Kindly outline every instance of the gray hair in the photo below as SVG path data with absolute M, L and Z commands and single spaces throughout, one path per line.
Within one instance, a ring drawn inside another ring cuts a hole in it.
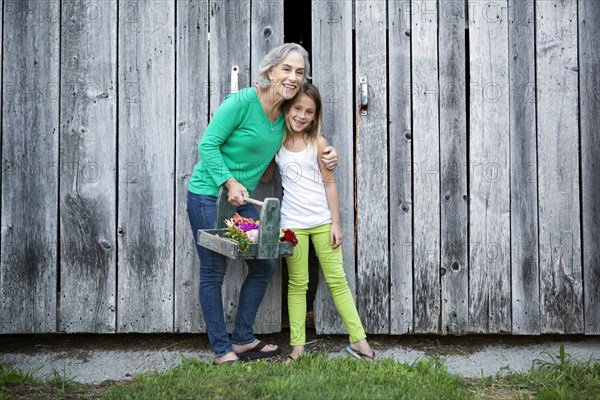
M 259 73 L 257 82 L 260 88 L 266 88 L 270 86 L 271 82 L 267 74 L 270 69 L 280 64 L 287 56 L 291 51 L 297 51 L 304 59 L 304 77 L 303 84 L 310 76 L 310 69 L 309 54 L 301 45 L 294 43 L 285 43 L 274 48 L 264 57 L 259 66 L 258 73 Z

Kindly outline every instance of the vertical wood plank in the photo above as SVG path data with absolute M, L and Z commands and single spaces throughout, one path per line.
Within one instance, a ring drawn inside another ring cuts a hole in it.
M 413 332 L 413 270 L 412 233 L 413 213 L 412 190 L 412 151 L 411 74 L 411 14 L 410 3 L 403 0 L 388 0 L 388 61 L 389 65 L 388 90 L 389 114 L 389 184 L 390 285 L 390 334 L 401 334 Z
M 537 1 L 536 6 L 537 70 L 538 129 L 539 195 L 539 221 L 541 333 L 582 333 L 584 329 L 580 226 L 578 133 L 578 61 L 577 38 L 577 0 L 557 0 L 553 1 Z
M 59 121 L 60 5 L 58 1 L 23 1 L 5 1 L 3 34 L 2 165 L 0 281 L 0 333 L 47 333 L 56 331 L 56 317 L 58 214 L 58 171 Z
M 257 75 L 258 67 L 264 56 L 273 48 L 283 43 L 284 21 L 284 6 L 282 0 L 252 0 L 250 23 L 251 58 L 250 66 L 251 78 L 249 82 L 253 83 L 257 81 Z M 281 331 L 282 301 L 282 282 L 281 259 L 278 260 L 279 267 L 274 273 L 258 312 L 254 328 L 256 333 L 268 333 Z M 253 198 L 262 200 L 267 197 L 273 197 L 281 199 L 282 193 L 281 183 L 279 179 L 275 179 L 270 184 L 259 184 L 253 193 Z M 256 208 L 260 214 L 260 208 Z
M 433 0 L 412 2 L 413 12 L 411 19 L 412 35 L 412 45 L 413 165 L 414 215 L 414 318 L 415 332 L 421 333 L 438 332 L 440 317 L 440 192 L 439 82 L 438 77 L 438 39 L 437 2 Z
M 208 37 L 209 3 L 204 1 L 184 0 L 177 0 L 177 47 L 176 70 L 176 179 L 175 196 L 175 302 L 174 331 L 179 332 L 204 332 L 205 327 L 199 304 L 199 261 L 187 213 L 187 189 L 191 172 L 198 161 L 198 143 L 207 125 L 208 115 Z
M 60 263 L 61 277 L 59 330 L 66 332 L 80 332 L 111 333 L 116 331 L 116 148 L 116 41 L 116 1 L 94 2 L 80 0 L 62 4 L 61 78 L 60 185 Z
M 535 83 L 535 24 L 534 3 L 515 0 L 509 0 L 509 24 L 510 130 L 511 234 L 511 275 L 512 333 L 532 335 L 540 333 L 539 289 L 537 178 Z
M 441 254 L 441 332 L 447 334 L 459 334 L 465 332 L 468 321 L 468 250 L 467 167 L 467 127 L 466 112 L 467 108 L 466 63 L 466 45 L 465 40 L 466 12 L 464 2 L 444 1 L 439 3 L 440 10 L 439 17 L 440 113 L 440 136 L 441 180 L 440 184 L 441 204 L 440 216 Z
M 347 1 L 312 1 L 312 56 L 313 82 L 320 90 L 323 101 L 323 131 L 329 141 L 337 150 L 339 157 L 339 164 L 335 171 L 336 183 L 339 195 L 341 224 L 344 239 L 342 246 L 344 268 L 350 289 L 354 296 L 356 283 L 355 268 L 354 184 L 353 161 L 354 149 L 353 128 L 353 112 L 354 108 L 352 86 L 353 79 L 352 30 L 352 3 Z M 336 308 L 322 272 L 319 268 L 319 281 L 314 303 L 314 318 L 315 328 L 318 334 L 338 334 L 347 332 Z
M 209 99 L 211 116 L 216 111 L 225 95 L 231 92 L 231 73 L 233 65 L 238 67 L 238 89 L 248 87 L 250 83 L 250 11 L 251 5 L 250 0 L 220 0 L 210 2 L 210 63 L 209 67 L 210 87 Z M 238 306 L 240 289 L 247 270 L 245 263 L 237 260 L 228 260 L 226 273 L 222 290 L 225 318 L 229 332 L 233 331 L 233 326 Z
M 372 333 L 389 333 L 389 263 L 388 178 L 387 82 L 386 31 L 387 23 L 386 2 L 365 0 L 356 3 L 356 74 L 355 79 L 357 90 L 356 101 L 359 105 L 361 101 L 361 79 L 366 79 L 368 88 L 368 112 L 358 111 L 356 138 L 356 156 L 357 268 L 357 305 L 367 332 Z
M 598 40 L 600 33 L 600 2 L 593 0 L 579 0 L 580 77 L 581 133 L 583 217 L 583 262 L 585 318 L 585 335 L 600 335 L 600 243 L 598 239 L 600 235 L 600 179 L 598 154 L 600 154 L 600 137 L 597 130 L 600 124 L 600 47 Z
M 175 40 L 174 21 L 174 3 L 159 0 L 143 1 L 133 0 L 119 4 L 119 109 L 118 258 L 118 332 L 166 332 L 173 330 L 174 220 L 174 91 Z
M 510 213 L 509 148 L 509 73 L 508 50 L 508 19 L 507 0 L 492 2 L 469 1 L 470 84 L 471 102 L 470 110 L 469 177 L 470 202 L 469 307 L 469 329 L 475 332 L 490 333 L 509 332 L 511 327 L 510 272 Z

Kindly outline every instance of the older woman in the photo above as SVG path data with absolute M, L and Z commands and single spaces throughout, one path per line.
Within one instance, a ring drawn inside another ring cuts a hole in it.
M 257 86 L 246 88 L 225 98 L 206 129 L 199 145 L 200 162 L 196 164 L 188 188 L 188 214 L 196 243 L 198 230 L 213 228 L 215 223 L 216 203 L 219 187 L 224 184 L 228 190 L 228 199 L 240 215 L 258 219 L 258 215 L 252 205 L 245 202 L 255 188 L 264 172 L 281 146 L 284 133 L 284 119 L 281 106 L 296 95 L 309 74 L 308 54 L 304 48 L 294 43 L 286 43 L 271 50 L 259 66 L 259 81 Z M 257 312 L 276 264 L 274 260 L 248 260 L 248 274 L 242 286 L 234 329 L 231 339 L 226 331 L 221 291 L 226 265 L 225 257 L 208 249 L 196 246 L 200 259 L 200 302 L 211 347 L 217 357 L 213 364 L 270 357 L 280 354 L 279 348 L 256 339 L 253 333 L 253 326 Z M 330 167 L 337 165 L 337 153 L 331 147 L 324 161 Z

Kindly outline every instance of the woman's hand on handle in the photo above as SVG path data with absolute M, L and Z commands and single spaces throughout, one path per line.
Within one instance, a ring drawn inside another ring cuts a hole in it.
M 247 189 L 240 183 L 234 178 L 230 178 L 230 179 L 224 183 L 228 190 L 228 200 L 230 204 L 237 207 L 243 205 L 247 201 L 245 201 L 249 196 Z

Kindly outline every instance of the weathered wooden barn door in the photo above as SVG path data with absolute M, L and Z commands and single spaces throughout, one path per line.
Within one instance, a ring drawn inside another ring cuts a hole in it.
M 339 165 L 335 173 L 340 202 L 340 215 L 342 222 L 344 240 L 342 246 L 344 265 L 350 288 L 353 293 L 355 288 L 355 265 L 354 190 L 353 153 L 354 155 L 353 118 L 355 108 L 353 98 L 353 44 L 352 27 L 353 4 L 349 1 L 312 1 L 312 55 L 313 81 L 321 90 L 324 114 L 323 131 L 329 140 L 339 153 Z M 319 333 L 340 333 L 346 331 L 336 308 L 322 273 L 319 269 L 319 282 L 314 304 L 315 329 Z
M 121 90 L 119 100 L 118 205 L 117 209 L 118 263 L 117 332 L 151 332 L 172 331 L 173 322 L 174 198 L 174 179 L 175 53 L 174 41 L 175 33 L 175 3 L 155 0 L 151 1 L 131 1 L 120 5 L 118 27 L 119 36 L 118 71 L 119 86 Z
M 0 276 L 0 333 L 43 333 L 56 331 L 57 301 L 57 253 L 56 234 L 58 227 L 57 201 L 58 195 L 59 133 L 59 79 L 60 1 L 24 1 L 6 1 L 3 8 L 2 125 L 2 180 Z
M 411 80 L 411 23 L 410 14 L 406 12 L 406 2 L 399 0 L 389 0 L 388 6 L 388 82 L 395 82 L 388 86 L 388 116 L 389 175 L 389 246 L 390 301 L 389 306 L 390 334 L 401 334 L 413 331 L 413 254 L 412 250 L 413 234 L 412 226 L 413 222 L 412 139 L 412 113 Z
M 176 143 L 175 202 L 175 295 L 174 332 L 204 332 L 205 328 L 199 305 L 199 262 L 187 213 L 187 198 L 189 177 L 198 158 L 198 142 L 208 122 L 209 87 L 208 72 L 210 6 L 207 2 L 177 1 L 176 107 L 175 139 Z
M 598 267 L 598 175 L 594 156 L 599 142 L 592 133 L 597 118 L 598 46 L 592 39 L 599 31 L 597 2 L 589 0 L 535 1 L 502 0 L 498 1 L 390 0 L 386 1 L 313 1 L 313 54 L 315 83 L 335 101 L 325 102 L 325 131 L 342 156 L 337 174 L 346 239 L 352 235 L 355 242 L 344 247 L 346 268 L 366 330 L 371 333 L 496 333 L 531 334 L 554 333 L 598 333 L 599 325 Z M 344 333 L 325 285 L 321 281 L 316 306 L 316 331 L 323 333 Z M 353 120 L 355 137 L 351 137 L 348 123 Z M 352 85 L 354 103 L 347 104 Z M 348 167 L 352 154 L 354 170 Z
M 258 77 L 258 66 L 266 54 L 273 48 L 284 42 L 284 5 L 283 0 L 252 0 L 250 11 L 250 46 L 251 50 L 250 67 L 250 82 L 256 82 Z M 281 322 L 282 312 L 288 312 L 282 310 L 282 270 L 278 267 L 273 276 L 259 310 L 254 328 L 256 333 L 281 332 Z M 267 197 L 274 197 L 281 198 L 281 186 L 279 176 L 271 184 L 260 184 L 253 193 L 253 197 L 261 200 Z M 281 267 L 281 259 L 279 263 Z
M 363 322 L 366 330 L 373 333 L 387 333 L 389 329 L 389 311 L 382 312 L 381 305 L 389 306 L 389 294 L 388 189 L 388 161 L 387 104 L 388 100 L 387 89 L 386 9 L 379 0 L 356 2 L 355 15 L 356 52 L 355 57 L 356 64 L 355 79 L 357 83 L 356 162 L 356 192 L 360 194 L 355 200 L 356 213 L 357 307 L 361 310 Z
M 72 1 L 62 3 L 61 21 L 60 172 L 60 190 L 59 203 L 60 225 L 59 237 L 60 251 L 59 332 L 81 332 L 114 333 L 116 325 L 117 265 L 116 221 L 117 127 L 117 1 L 94 2 Z
M 182 1 L 177 1 L 177 118 L 176 202 L 175 265 L 175 321 L 174 328 L 176 332 L 203 332 L 205 328 L 198 302 L 199 262 L 190 229 L 186 209 L 188 180 L 194 165 L 198 160 L 198 144 L 212 114 L 216 111 L 225 95 L 248 86 L 256 80 L 257 66 L 269 50 L 283 41 L 283 2 L 238 0 L 232 1 Z M 255 326 L 255 333 L 269 333 L 281 330 L 281 272 L 279 268 L 272 279 L 258 314 Z M 229 261 L 223 290 L 225 318 L 231 332 L 238 304 L 239 294 L 246 268 L 242 262 Z M 280 186 L 276 182 L 268 185 L 260 184 L 253 194 L 253 198 L 279 197 Z
M 493 332 L 510 332 L 511 325 L 510 298 L 510 229 L 509 134 L 509 99 L 505 89 L 509 87 L 508 58 L 508 6 L 506 1 L 482 4 L 475 1 L 469 1 L 469 38 L 470 42 L 469 73 L 471 94 L 469 108 L 469 213 L 469 331 L 486 333 Z
M 210 65 L 209 70 L 210 90 L 209 97 L 211 115 L 215 112 L 225 95 L 248 86 L 257 79 L 256 73 L 260 62 L 270 49 L 283 42 L 283 1 L 230 0 L 210 2 Z M 279 268 L 273 276 L 261 305 L 254 328 L 255 333 L 278 332 L 281 328 L 281 269 Z M 239 293 L 246 271 L 246 265 L 240 261 L 228 261 L 226 280 L 223 287 L 225 317 L 229 330 L 232 330 L 238 305 Z M 274 183 L 268 185 L 260 185 L 252 196 L 259 199 L 269 196 L 277 196 L 278 185 Z
M 578 141 L 579 136 L 578 93 L 579 58 L 578 49 L 578 11 L 577 0 L 566 0 L 559 2 L 537 1 L 536 6 L 536 27 L 537 101 L 538 107 L 537 124 L 538 156 L 540 173 L 538 182 L 539 202 L 540 304 L 541 308 L 540 323 L 542 333 L 583 333 L 584 329 L 580 216 L 580 175 Z
M 413 166 L 412 170 L 413 188 L 413 255 L 414 331 L 420 333 L 436 332 L 439 328 L 439 318 L 441 305 L 439 288 L 440 276 L 440 190 L 439 170 L 440 154 L 438 57 L 437 28 L 438 30 L 437 4 L 433 0 L 412 4 L 410 13 L 412 64 L 411 62 L 412 82 L 411 88 L 412 100 L 412 126 Z
M 597 39 L 600 35 L 600 2 L 593 0 L 579 0 L 579 22 L 580 60 L 584 60 L 580 67 L 580 103 L 581 137 L 582 195 L 583 235 L 582 239 L 583 255 L 585 333 L 589 335 L 600 335 L 600 244 L 598 239 L 600 235 L 600 171 L 600 163 L 598 155 L 600 151 L 600 136 L 597 131 L 600 124 L 600 49 L 600 43 Z
M 311 2 L 313 81 L 321 89 L 325 110 L 324 131 L 341 156 L 336 172 L 344 233 L 344 268 L 368 333 L 427 333 L 600 334 L 600 176 L 598 172 L 600 64 L 600 3 L 596 0 L 497 0 L 490 2 L 459 0 L 316 1 Z M 110 332 L 205 332 L 198 302 L 198 261 L 186 213 L 187 181 L 198 159 L 197 144 L 211 116 L 226 94 L 254 83 L 259 62 L 271 48 L 285 41 L 283 0 L 106 0 L 4 0 L 0 22 L 2 65 L 2 155 L 0 227 L 0 333 Z M 282 276 L 276 272 L 256 320 L 256 333 L 281 331 Z M 344 328 L 321 273 L 315 304 L 315 323 L 318 333 L 344 333 Z M 223 290 L 226 318 L 232 329 L 245 267 L 231 261 Z M 281 196 L 279 183 L 258 186 L 253 197 Z
M 467 149 L 467 108 L 466 73 L 467 45 L 466 41 L 467 13 L 463 3 L 451 2 L 444 2 L 438 16 L 439 81 L 440 155 L 440 226 L 441 261 L 440 266 L 441 298 L 441 325 L 438 331 L 447 334 L 453 334 L 465 332 L 468 322 L 468 207 Z
M 538 242 L 538 217 L 537 160 L 536 141 L 535 60 L 534 3 L 509 0 L 509 75 L 510 109 L 509 113 L 511 137 L 510 141 L 511 229 L 511 281 L 512 333 L 521 335 L 540 334 L 539 269 Z

